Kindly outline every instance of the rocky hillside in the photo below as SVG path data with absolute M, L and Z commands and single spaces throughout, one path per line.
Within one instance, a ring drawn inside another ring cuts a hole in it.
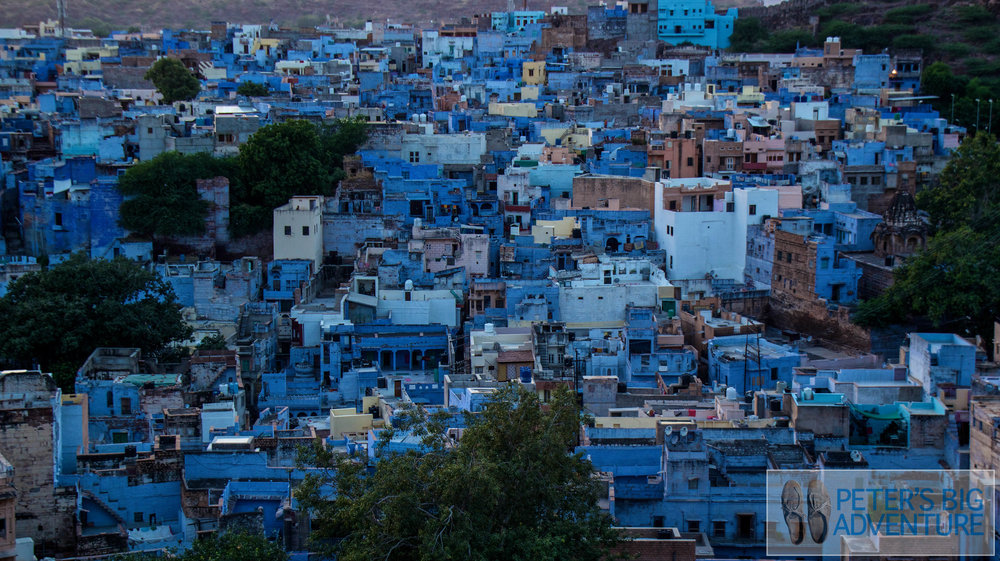
M 137 27 L 156 29 L 166 27 L 207 29 L 211 21 L 220 20 L 232 22 L 265 23 L 271 21 L 283 25 L 311 26 L 324 22 L 328 16 L 343 23 L 359 23 L 367 19 L 393 18 L 398 21 L 413 21 L 424 23 L 506 9 L 507 0 L 383 0 L 376 2 L 355 0 L 67 0 L 68 23 L 80 27 L 89 27 L 101 30 Z M 3 0 L 0 12 L 0 26 L 6 27 L 35 23 L 56 16 L 56 0 Z M 572 13 L 584 13 L 588 4 L 596 4 L 596 0 L 527 0 L 528 9 L 547 9 L 554 5 L 568 7 Z M 717 8 L 753 5 L 755 0 L 716 0 Z M 515 0 L 516 6 L 521 7 L 523 0 Z

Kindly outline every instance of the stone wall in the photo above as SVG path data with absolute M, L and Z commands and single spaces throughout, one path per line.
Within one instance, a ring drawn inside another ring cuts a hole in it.
M 0 376 L 0 451 L 14 468 L 13 486 L 18 490 L 16 505 L 16 536 L 34 538 L 37 557 L 75 553 L 75 527 L 76 495 L 75 488 L 60 488 L 55 485 L 55 451 L 59 393 L 51 377 L 36 372 L 17 373 Z

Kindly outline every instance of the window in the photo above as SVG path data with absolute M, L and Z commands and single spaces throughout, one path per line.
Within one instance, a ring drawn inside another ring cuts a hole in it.
M 412 163 L 419 163 L 420 160 L 419 151 L 410 151 L 409 154 L 409 162 Z
M 713 521 L 713 525 L 712 536 L 716 538 L 724 538 L 726 530 L 726 522 L 723 520 L 717 520 Z
M 664 517 L 662 516 L 653 516 L 652 519 L 652 526 L 658 528 L 662 528 L 664 525 Z
M 287 236 L 291 236 L 292 234 L 292 229 L 290 225 L 286 225 L 285 227 L 284 225 L 284 234 Z
M 669 268 L 673 269 L 673 256 L 670 256 L 669 261 Z
M 142 523 L 144 520 L 143 513 L 141 512 L 135 512 L 134 515 L 134 522 L 137 523 Z
M 774 381 L 778 379 L 778 370 L 775 366 L 770 369 L 770 380 Z
M 696 478 L 689 478 L 688 481 L 688 490 L 698 490 L 699 486 L 699 479 L 695 477 Z
M 751 513 L 746 514 L 737 514 L 737 531 L 739 539 L 745 539 L 750 540 L 755 538 L 755 515 Z
M 692 533 L 696 533 L 700 532 L 700 520 L 687 520 L 686 522 L 687 528 L 687 532 Z
M 777 259 L 780 263 L 781 260 L 783 260 L 784 255 L 782 251 L 778 250 L 780 251 L 777 251 Z
M 62 220 L 62 213 L 60 212 L 56 212 L 54 218 L 55 226 L 60 227 L 63 225 Z
M 734 202 L 727 202 L 726 205 L 726 212 L 734 212 L 735 208 Z
M 113 408 L 114 404 L 114 397 L 112 392 L 108 391 L 106 395 L 106 405 L 109 409 Z
M 302 235 L 304 236 L 308 236 L 309 234 L 309 226 L 302 226 Z
M 694 162 L 693 157 L 688 157 L 687 160 L 687 166 L 693 166 L 694 164 Z
M 676 200 L 672 200 L 670 201 L 669 202 L 669 210 L 676 210 L 676 205 L 677 201 Z
M 750 206 L 749 204 L 749 213 L 751 216 L 756 215 L 756 211 L 757 209 L 755 204 L 751 204 Z

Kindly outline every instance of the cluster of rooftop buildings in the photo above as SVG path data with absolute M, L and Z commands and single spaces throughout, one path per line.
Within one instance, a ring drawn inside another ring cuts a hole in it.
M 17 493 L 0 492 L 0 559 L 53 555 L 99 556 L 122 551 L 185 547 L 202 533 L 251 523 L 293 552 L 307 549 L 308 519 L 291 492 L 306 474 L 294 462 L 298 446 L 320 439 L 335 450 L 371 455 L 378 433 L 408 406 L 477 412 L 500 385 L 520 384 L 546 401 L 563 386 L 575 392 L 595 422 L 581 429 L 579 449 L 606 483 L 605 507 L 630 534 L 684 559 L 763 555 L 765 472 L 782 468 L 999 468 L 997 352 L 948 333 L 867 332 L 849 323 L 851 306 L 891 286 L 893 269 L 924 245 L 928 227 L 913 202 L 914 191 L 930 183 L 964 136 L 920 97 L 920 53 L 862 53 L 830 36 L 821 49 L 782 54 L 725 53 L 736 12 L 717 13 L 707 0 L 665 3 L 631 0 L 580 14 L 507 9 L 431 29 L 371 22 L 362 29 L 294 29 L 213 22 L 209 31 L 117 32 L 105 39 L 47 24 L 0 33 L 0 232 L 0 293 L 17 277 L 80 250 L 97 259 L 123 257 L 141 262 L 172 285 L 199 340 L 218 335 L 228 350 L 197 350 L 180 364 L 159 364 L 131 348 L 100 348 L 79 368 L 72 395 L 39 371 L 0 373 L 0 491 L 10 481 Z M 262 125 L 296 119 L 319 122 L 359 115 L 369 123 L 367 143 L 344 163 L 345 176 L 332 196 L 301 194 L 274 210 L 274 228 L 262 245 L 228 236 L 228 182 L 199 180 L 198 191 L 213 204 L 205 236 L 172 240 L 185 251 L 163 254 L 119 226 L 117 178 L 131 166 L 170 150 L 231 155 Z M 198 98 L 165 106 L 144 72 L 161 56 L 177 57 L 202 80 Z M 247 81 L 264 85 L 269 95 L 250 99 L 236 93 Z M 402 432 L 388 446 L 399 451 L 421 447 L 420 441 Z

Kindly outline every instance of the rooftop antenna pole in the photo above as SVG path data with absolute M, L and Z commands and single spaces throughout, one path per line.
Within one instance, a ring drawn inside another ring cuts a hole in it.
M 66 8 L 66 0 L 57 0 L 57 13 L 59 28 L 59 32 L 61 37 L 65 37 L 65 30 Z

